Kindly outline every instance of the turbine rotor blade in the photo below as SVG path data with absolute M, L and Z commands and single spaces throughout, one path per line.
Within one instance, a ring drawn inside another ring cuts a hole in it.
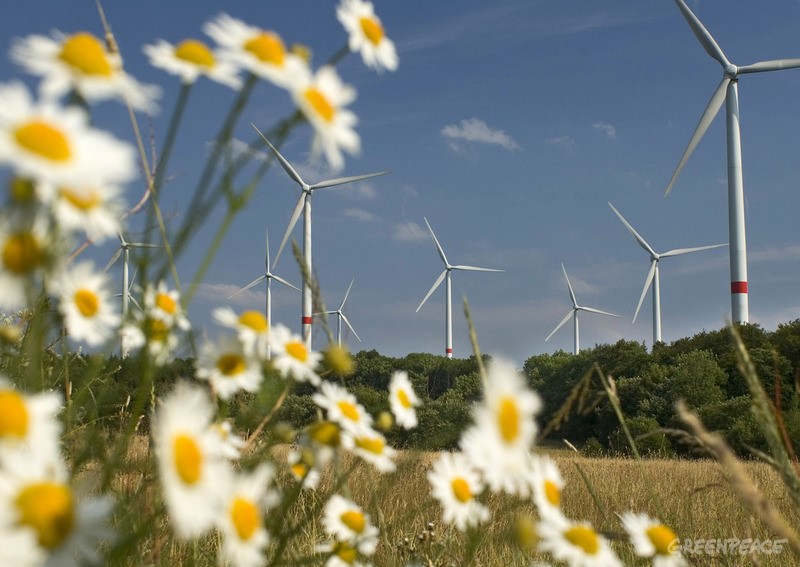
M 342 301 L 339 308 L 340 312 L 342 310 L 346 302 L 354 282 L 354 278 L 353 278 L 350 283 Z
M 273 279 L 274 279 L 280 283 L 297 291 L 301 291 L 300 289 L 281 277 L 270 273 L 269 277 Z
M 494 272 L 503 272 L 506 270 L 496 269 L 492 269 L 472 266 L 466 265 L 456 265 L 451 267 L 451 269 L 470 271 Z
M 604 311 L 595 308 L 587 307 L 578 307 L 577 310 L 582 310 L 588 312 L 599 314 L 615 317 L 620 318 L 621 316 L 619 315 Z
M 655 251 L 652 248 L 638 233 L 614 206 L 609 202 L 609 206 L 622 222 L 628 230 L 634 237 L 641 247 L 651 255 L 656 255 Z
M 705 250 L 718 248 L 728 246 L 728 244 L 716 244 L 718 245 L 713 245 L 697 247 L 677 249 L 671 250 L 660 255 L 662 258 Z
M 301 186 L 305 186 L 305 183 L 296 171 L 291 165 L 280 153 L 254 124 L 250 124 L 267 144 L 283 168 L 290 177 Z
M 562 270 L 566 279 L 572 303 L 574 308 L 577 308 L 578 306 L 575 295 L 573 289 L 569 280 L 564 266 L 562 262 Z
M 249 289 L 266 279 L 267 276 L 264 275 L 254 280 L 228 297 L 230 299 L 239 294 Z
M 575 309 L 572 309 L 561 321 L 550 334 L 545 340 L 546 342 L 550 338 L 574 315 Z
M 268 230 L 267 228 L 265 231 L 265 238 L 266 242 L 265 251 L 266 249 L 265 258 L 265 269 L 268 274 L 270 267 L 269 241 Z
M 657 264 L 657 260 L 653 259 L 646 278 L 645 283 L 638 302 L 635 313 L 633 318 L 632 323 L 635 323 L 637 317 L 644 300 L 646 294 L 653 280 Z
M 433 285 L 430 289 L 417 308 L 415 312 L 418 312 L 422 306 L 443 281 L 446 275 L 448 270 L 446 268 L 440 275 L 436 280 Z
M 737 68 L 738 74 L 754 73 L 796 68 L 800 66 L 800 59 L 785 59 L 765 61 L 755 63 Z
M 111 258 L 104 268 L 103 272 L 108 272 L 108 271 L 112 266 L 119 258 L 123 252 L 123 248 L 119 247 L 112 256 Z
M 700 21 L 688 7 L 683 0 L 675 0 L 679 8 L 694 34 L 707 53 L 724 67 L 728 66 L 730 63 L 717 43 Z
M 725 100 L 727 88 L 731 80 L 728 76 L 725 76 L 711 98 L 697 126 L 665 191 L 665 196 L 668 195 L 679 175 L 713 120 L 716 116 Z
M 360 338 L 347 318 L 343 313 L 339 313 L 342 319 L 346 325 L 358 340 L 361 342 Z
M 147 243 L 138 243 L 130 242 L 132 243 L 127 243 L 128 248 L 163 248 L 163 246 L 157 244 Z
M 290 220 L 275 258 L 273 264 L 273 268 L 275 267 L 286 244 L 292 231 L 294 228 L 301 214 L 305 204 L 306 193 L 302 191 L 300 197 L 290 218 Z
M 391 171 L 384 171 L 382 172 L 346 177 L 339 178 L 323 181 L 310 185 L 308 189 L 312 190 L 330 187 L 354 182 L 370 178 L 388 174 Z
M 449 267 L 449 263 L 444 252 L 442 247 L 439 242 L 431 226 L 426 217 L 423 217 L 425 221 L 431 235 L 437 248 L 437 250 L 441 258 L 445 265 Z
M 143 311 L 142 307 L 141 306 L 137 300 L 131 295 L 129 293 L 129 301 L 130 301 L 140 310 L 138 311 Z

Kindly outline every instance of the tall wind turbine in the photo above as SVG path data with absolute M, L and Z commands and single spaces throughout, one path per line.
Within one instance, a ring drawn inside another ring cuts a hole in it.
M 732 318 L 734 322 L 748 323 L 749 318 L 745 223 L 738 94 L 738 76 L 745 74 L 788 69 L 800 67 L 800 59 L 784 59 L 764 61 L 744 66 L 736 66 L 729 61 L 715 40 L 683 0 L 675 0 L 684 17 L 707 54 L 720 63 L 723 69 L 723 78 L 710 100 L 664 193 L 669 194 L 678 176 L 725 101 L 726 107 L 729 229 Z
M 251 282 L 228 297 L 230 299 L 239 294 L 266 280 L 267 284 L 265 312 L 267 322 L 270 328 L 272 327 L 271 306 L 271 283 L 273 279 L 284 285 L 297 291 L 300 291 L 300 289 L 279 276 L 272 273 L 270 269 L 270 261 L 269 246 L 268 231 L 266 231 L 266 243 L 265 266 L 265 273 Z
M 301 313 L 302 336 L 309 349 L 311 345 L 313 316 L 312 315 L 313 300 L 310 282 L 306 280 L 312 273 L 311 222 L 311 198 L 315 190 L 355 182 L 389 173 L 388 171 L 333 179 L 319 182 L 310 185 L 306 183 L 292 166 L 257 128 L 253 127 L 267 144 L 285 171 L 300 187 L 301 193 L 290 219 L 288 226 L 276 256 L 273 266 L 276 264 L 287 241 L 302 212 L 304 220 L 303 255 L 304 264 L 303 291 Z
M 504 270 L 484 268 L 466 265 L 451 265 L 448 261 L 445 254 L 426 217 L 424 219 L 435 244 L 440 257 L 445 265 L 445 269 L 436 280 L 416 310 L 418 312 L 421 307 L 444 280 L 446 280 L 446 338 L 445 353 L 447 358 L 452 358 L 453 354 L 452 341 L 452 337 L 451 274 L 451 270 L 477 271 L 490 272 L 503 272 Z
M 317 314 L 336 315 L 337 317 L 337 342 L 340 347 L 342 344 L 342 323 L 343 321 L 356 338 L 361 342 L 360 338 L 346 316 L 342 311 L 347 300 L 353 284 L 354 282 L 354 278 L 350 284 L 338 309 L 330 311 L 325 311 Z
M 632 321 L 635 322 L 647 291 L 652 283 L 653 289 L 652 299 L 653 305 L 653 344 L 662 341 L 661 322 L 660 290 L 659 273 L 659 261 L 664 258 L 727 246 L 727 244 L 721 244 L 689 248 L 675 249 L 659 254 L 645 241 L 614 206 L 609 203 L 609 205 L 638 243 L 650 255 L 650 266 L 640 298 Z
M 580 349 L 578 312 L 583 311 L 616 317 L 621 317 L 618 315 L 593 308 L 578 305 L 575 295 L 564 266 L 562 262 L 562 270 L 568 285 L 570 296 L 573 306 L 569 313 L 565 316 L 545 340 L 546 341 L 550 339 L 572 316 L 574 325 L 574 354 L 578 354 Z
M 104 268 L 104 272 L 107 272 L 118 259 L 122 256 L 123 260 L 123 267 L 122 290 L 121 294 L 122 300 L 122 314 L 123 322 L 126 318 L 129 310 L 129 302 L 131 298 L 130 292 L 129 275 L 129 259 L 130 249 L 135 248 L 161 248 L 161 245 L 147 243 L 133 242 L 127 242 L 121 232 L 117 232 L 120 245 Z

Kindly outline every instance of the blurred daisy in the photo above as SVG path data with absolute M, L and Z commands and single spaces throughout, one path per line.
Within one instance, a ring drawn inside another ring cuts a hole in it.
M 334 383 L 323 381 L 320 386 L 319 391 L 312 396 L 313 401 L 320 407 L 326 410 L 328 419 L 337 424 L 347 431 L 355 433 L 370 430 L 373 421 L 372 417 L 349 391 Z
M 263 464 L 250 473 L 240 473 L 234 477 L 224 505 L 224 513 L 219 516 L 218 527 L 222 536 L 222 544 L 220 550 L 220 562 L 224 564 L 228 563 L 241 567 L 256 567 L 265 564 L 264 551 L 269 542 L 269 535 L 264 525 L 264 515 L 268 486 L 273 476 L 273 470 L 271 466 Z
M 0 86 L 0 162 L 12 166 L 18 175 L 39 179 L 45 179 L 69 187 L 75 184 L 82 185 L 88 178 L 97 183 L 123 183 L 129 181 L 137 172 L 132 148 L 104 132 L 91 128 L 88 124 L 86 115 L 81 109 L 70 107 L 60 107 L 53 102 L 46 101 L 35 105 L 26 89 L 20 82 Z
M 222 12 L 213 20 L 204 24 L 203 31 L 220 46 L 219 58 L 249 71 L 258 77 L 263 78 L 282 88 L 290 88 L 300 76 L 308 74 L 307 65 L 304 60 L 286 49 L 282 39 L 277 33 L 253 26 Z
M 533 473 L 532 477 L 533 493 L 533 498 L 541 517 L 547 516 L 551 514 L 562 514 L 560 506 L 561 502 L 561 493 L 564 486 L 564 482 L 557 465 L 550 457 L 543 455 L 535 455 L 533 462 Z
M 323 527 L 326 533 L 337 541 L 350 543 L 363 555 L 372 555 L 375 551 L 378 541 L 378 529 L 370 523 L 370 519 L 357 504 L 339 495 L 334 494 L 327 502 L 322 518 Z
M 309 382 L 315 385 L 320 385 L 320 378 L 316 371 L 322 357 L 320 353 L 308 349 L 300 336 L 292 333 L 288 328 L 282 325 L 276 325 L 272 330 L 271 342 L 272 350 L 272 365 L 286 378 L 290 377 L 299 382 Z
M 309 446 L 302 449 L 291 449 L 287 455 L 287 460 L 290 471 L 295 480 L 302 483 L 302 489 L 315 490 L 321 477 L 313 451 Z
M 145 311 L 150 317 L 162 320 L 169 328 L 176 327 L 185 331 L 191 328 L 190 323 L 184 312 L 181 302 L 181 296 L 179 291 L 175 289 L 168 289 L 166 282 L 162 281 L 156 287 L 148 286 L 144 294 L 144 307 Z
M 42 392 L 34 394 L 26 394 L 15 389 L 7 378 L 0 374 L 0 459 L 17 450 L 27 448 L 35 452 L 41 451 L 47 454 L 57 454 L 62 427 L 57 416 L 63 406 L 60 395 L 54 392 Z
M 573 522 L 562 516 L 553 515 L 539 523 L 537 531 L 539 536 L 539 551 L 550 553 L 554 559 L 565 562 L 571 567 L 622 567 L 622 564 L 605 539 L 597 533 L 589 523 Z
M 361 0 L 342 0 L 336 11 L 337 18 L 349 34 L 349 50 L 360 52 L 365 65 L 380 72 L 384 70 L 395 71 L 399 63 L 394 44 L 385 34 L 381 21 L 374 13 L 373 3 Z
M 365 563 L 359 560 L 359 553 L 357 548 L 350 542 L 343 542 L 335 541 L 317 545 L 314 552 L 328 554 L 327 560 L 324 564 L 325 567 L 370 567 L 372 563 Z
M 246 355 L 266 359 L 269 350 L 270 332 L 269 326 L 265 316 L 257 311 L 252 310 L 244 311 L 238 316 L 230 307 L 218 308 L 213 311 L 213 316 L 218 323 L 225 327 L 235 330 L 238 338 L 242 344 Z
M 176 45 L 171 44 L 163 40 L 158 40 L 154 45 L 144 45 L 143 50 L 153 66 L 164 70 L 171 74 L 178 76 L 184 84 L 193 84 L 201 75 L 221 84 L 237 89 L 241 88 L 241 82 L 238 76 L 239 68 L 231 62 L 222 60 L 203 42 L 195 39 L 187 39 Z
M 232 425 L 229 419 L 212 423 L 210 426 L 211 430 L 219 436 L 221 443 L 220 447 L 222 456 L 227 459 L 234 461 L 239 459 L 242 450 L 246 444 L 245 440 L 240 437 L 232 431 Z
M 302 77 L 291 91 L 295 103 L 313 127 L 315 132 L 312 144 L 312 156 L 317 156 L 322 152 L 333 170 L 342 170 L 344 163 L 341 149 L 356 155 L 360 150 L 360 139 L 354 128 L 357 123 L 357 116 L 351 111 L 344 108 L 355 100 L 356 92 L 354 88 L 343 83 L 334 68 L 330 66 L 323 66 L 315 74 Z
M 397 452 L 387 444 L 385 437 L 376 431 L 367 428 L 366 430 L 352 433 L 348 432 L 344 432 L 342 436 L 342 444 L 344 448 L 351 451 L 364 460 L 370 463 L 374 466 L 381 472 L 392 472 L 397 468 L 393 460 Z
M 395 371 L 392 376 L 389 387 L 389 397 L 390 407 L 397 423 L 406 429 L 411 429 L 417 426 L 417 420 L 416 413 L 414 408 L 419 404 L 419 400 L 416 395 L 406 372 L 404 371 Z
M 73 340 L 84 342 L 90 346 L 99 346 L 114 336 L 120 322 L 120 317 L 112 305 L 112 298 L 109 288 L 109 276 L 105 273 L 96 271 L 90 262 L 83 262 L 66 268 L 48 285 L 59 298 L 58 308 L 63 316 L 68 333 Z
M 179 345 L 179 340 L 173 329 L 168 326 L 163 320 L 142 315 L 136 313 L 133 323 L 124 324 L 120 330 L 120 336 L 123 356 L 128 356 L 131 351 L 145 347 L 157 366 L 164 366 L 173 360 L 175 351 Z
M 469 527 L 473 527 L 488 521 L 490 517 L 490 511 L 474 498 L 483 490 L 483 485 L 477 472 L 472 467 L 467 459 L 460 453 L 440 453 L 439 457 L 433 466 L 432 470 L 428 472 L 427 477 L 432 487 L 431 493 L 441 505 L 443 510 L 443 519 L 445 523 L 454 524 L 456 528 L 463 532 Z
M 223 497 L 227 479 L 231 473 L 222 456 L 223 452 L 219 435 L 209 428 L 216 411 L 204 389 L 182 382 L 177 385 L 163 400 L 156 410 L 152 428 L 159 473 L 165 502 L 175 533 L 184 540 L 199 536 L 211 529 L 223 511 Z
M 160 94 L 160 89 L 155 86 L 141 84 L 123 70 L 122 60 L 118 53 L 110 53 L 101 40 L 89 33 L 83 32 L 67 35 L 56 31 L 49 37 L 41 35 L 32 35 L 22 39 L 18 38 L 13 42 L 10 52 L 11 59 L 31 74 L 42 77 L 40 91 L 43 96 L 57 98 L 75 91 L 87 101 L 114 99 L 130 103 L 136 110 L 157 110 L 154 101 Z
M 196 373 L 198 378 L 209 381 L 215 393 L 225 400 L 229 399 L 240 390 L 251 392 L 257 391 L 261 383 L 263 376 L 260 364 L 257 360 L 246 355 L 240 342 L 234 338 L 226 336 L 221 338 L 218 342 L 208 342 L 203 347 L 196 362 Z
M 653 567 L 682 567 L 688 564 L 680 552 L 680 541 L 673 530 L 645 514 L 641 513 L 626 512 L 620 516 L 623 526 L 629 537 L 639 557 L 653 558 Z
M 50 245 L 47 235 L 46 222 L 42 216 L 37 216 L 30 222 L 8 220 L 3 218 L 0 222 L 0 309 L 11 312 L 25 308 L 30 294 L 35 293 L 33 286 L 36 277 L 50 262 L 51 253 L 48 249 Z
M 93 183 L 75 184 L 71 186 L 58 186 L 49 182 L 41 182 L 38 187 L 38 191 L 44 201 L 50 204 L 59 227 L 71 231 L 83 231 L 87 238 L 99 243 L 109 237 L 117 234 L 121 229 L 120 219 L 124 209 L 121 199 L 121 191 L 118 186 L 108 184 L 98 185 Z

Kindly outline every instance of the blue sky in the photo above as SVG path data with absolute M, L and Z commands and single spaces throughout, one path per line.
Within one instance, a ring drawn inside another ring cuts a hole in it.
M 455 356 L 470 354 L 460 298 L 468 296 L 483 351 L 521 362 L 533 354 L 573 348 L 570 325 L 544 340 L 571 307 L 560 264 L 564 262 L 580 303 L 622 315 L 620 319 L 583 315 L 580 339 L 584 347 L 625 338 L 650 344 L 652 331 L 649 294 L 635 325 L 631 321 L 648 268 L 648 258 L 608 207 L 609 200 L 657 251 L 728 242 L 724 118 L 715 120 L 667 199 L 663 191 L 722 73 L 717 63 L 705 54 L 672 0 L 580 2 L 503 0 L 490 3 L 467 0 L 459 2 L 376 2 L 376 10 L 400 54 L 399 70 L 378 75 L 352 54 L 338 66 L 341 77 L 359 91 L 351 108 L 358 116 L 362 153 L 346 160 L 343 176 L 390 169 L 392 174 L 347 188 L 316 191 L 314 198 L 314 263 L 327 305 L 336 308 L 351 280 L 356 278 L 345 311 L 363 342 L 348 338 L 353 350 L 375 349 L 386 355 L 444 351 L 444 288 L 439 289 L 418 312 L 414 310 L 443 268 L 422 219 L 427 216 L 451 262 L 503 269 L 507 272 L 453 274 Z M 800 69 L 742 77 L 740 95 L 748 243 L 751 320 L 769 329 L 800 316 L 800 243 L 797 236 L 800 135 Z M 161 114 L 139 122 L 158 144 L 163 137 L 179 86 L 174 78 L 149 66 L 140 48 L 160 38 L 175 42 L 202 35 L 201 25 L 224 9 L 236 18 L 279 32 L 288 43 L 308 43 L 318 65 L 346 43 L 346 34 L 334 16 L 336 3 L 307 0 L 249 2 L 143 2 L 106 2 L 105 10 L 130 72 L 141 81 L 162 86 Z M 217 335 L 209 314 L 215 306 L 230 304 L 237 310 L 263 307 L 263 285 L 229 303 L 225 297 L 263 272 L 263 229 L 269 228 L 274 255 L 299 192 L 280 169 L 271 170 L 227 237 L 189 312 L 195 326 Z M 800 56 L 800 2 L 734 3 L 718 0 L 700 0 L 689 4 L 734 64 Z M 663 334 L 666 341 L 722 326 L 730 313 L 728 255 L 725 249 L 666 259 L 661 265 Z M 206 81 L 195 86 L 162 201 L 166 214 L 178 223 L 207 151 L 234 96 L 231 90 Z M 0 23 L 5 41 L 32 33 L 102 31 L 94 2 L 30 1 Z M 264 130 L 293 109 L 286 93 L 262 83 L 242 119 L 236 137 L 251 140 L 250 121 Z M 310 183 L 331 176 L 322 164 L 309 164 L 310 126 L 296 128 L 282 151 Z M 299 331 L 300 294 L 274 286 L 274 318 Z M 132 140 L 125 109 L 110 101 L 96 106 L 95 123 Z M 177 264 L 183 281 L 190 281 L 208 244 L 209 229 Z M 284 254 L 275 272 L 298 285 L 301 278 L 290 254 Z M 115 250 L 111 242 L 88 253 L 103 264 Z M 36 84 L 4 60 L 3 76 Z M 314 347 L 324 347 L 325 338 L 317 332 Z M 130 229 L 135 233 L 142 219 L 133 218 Z M 140 189 L 130 187 L 131 202 Z

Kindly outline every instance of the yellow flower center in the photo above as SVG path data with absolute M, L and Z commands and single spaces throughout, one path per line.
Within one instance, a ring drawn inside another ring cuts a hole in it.
M 571 528 L 564 532 L 564 537 L 573 545 L 582 549 L 587 555 L 595 555 L 599 550 L 600 546 L 599 539 L 595 531 L 590 527 L 578 525 Z
M 384 36 L 384 31 L 382 25 L 378 21 L 373 18 L 362 17 L 359 23 L 364 34 L 371 43 L 375 45 L 379 44 Z
M 247 542 L 254 533 L 261 526 L 261 516 L 257 507 L 250 501 L 240 497 L 236 497 L 233 502 L 230 511 L 231 520 L 240 539 Z
M 347 349 L 340 346 L 330 346 L 324 354 L 324 360 L 327 366 L 336 373 L 342 375 L 348 375 L 352 373 L 355 367 L 355 364 Z
M 74 522 L 74 512 L 72 495 L 68 487 L 59 483 L 41 482 L 28 485 L 16 496 L 15 503 L 19 516 L 18 523 L 33 529 L 36 533 L 40 545 L 51 550 L 56 548 L 72 533 Z
M 38 156 L 54 162 L 64 162 L 69 160 L 71 156 L 71 149 L 68 137 L 61 131 L 55 127 L 43 121 L 33 120 L 16 128 L 14 135 L 16 142 L 24 149 Z
M 520 418 L 518 406 L 516 402 L 513 398 L 507 397 L 501 400 L 498 408 L 497 419 L 500 432 L 503 440 L 509 443 L 513 442 L 519 437 L 520 431 Z
M 193 438 L 185 434 L 180 434 L 174 437 L 173 446 L 173 450 L 174 464 L 179 477 L 185 484 L 193 485 L 200 479 L 203 456 L 199 446 Z
M 112 67 L 106 55 L 105 49 L 98 39 L 92 35 L 84 32 L 73 35 L 64 42 L 60 55 L 60 59 L 76 70 L 85 75 L 98 76 L 110 76 L 113 71 Z
M 360 418 L 359 411 L 355 405 L 347 401 L 338 401 L 337 406 L 343 415 L 343 416 L 352 421 L 358 421 Z
M 157 293 L 155 302 L 157 307 L 168 314 L 172 315 L 176 314 L 178 305 L 176 301 L 167 293 Z
M 662 555 L 671 555 L 673 552 L 673 544 L 677 538 L 676 534 L 668 527 L 664 525 L 657 525 L 651 527 L 646 530 L 646 533 L 656 549 L 657 554 Z
M 201 67 L 213 68 L 215 64 L 215 59 L 211 50 L 202 42 L 197 40 L 190 39 L 182 42 L 175 48 L 175 56 L 179 59 L 183 60 Z
M 555 506 L 559 506 L 561 497 L 561 492 L 557 485 L 553 482 L 549 480 L 544 480 L 544 490 L 545 496 L 547 500 L 551 505 Z
M 18 177 L 15 176 L 10 179 L 8 188 L 11 199 L 15 202 L 20 204 L 32 202 L 35 198 L 36 192 L 34 183 L 31 179 Z
M 169 335 L 169 328 L 163 320 L 155 318 L 153 319 L 149 319 L 148 323 L 149 337 L 148 335 L 149 340 L 159 343 L 165 343 Z
M 246 365 L 245 361 L 241 355 L 234 353 L 227 353 L 219 357 L 216 364 L 218 370 L 225 376 L 233 376 L 241 373 L 246 369 Z
M 305 91 L 304 96 L 307 101 L 315 112 L 327 122 L 332 122 L 336 111 L 336 109 L 320 91 L 314 87 L 310 87 Z
M 102 203 L 102 199 L 99 192 L 95 190 L 90 190 L 83 192 L 77 191 L 67 188 L 61 188 L 59 191 L 60 196 L 74 207 L 84 212 L 92 210 Z
M 353 564 L 357 558 L 357 550 L 350 544 L 346 542 L 335 542 L 332 554 L 336 556 L 347 564 Z
M 349 510 L 341 515 L 340 520 L 341 518 L 342 523 L 354 532 L 358 534 L 362 533 L 366 525 L 366 520 L 363 514 L 359 511 L 353 510 Z
M 300 479 L 304 478 L 306 474 L 309 469 L 305 464 L 299 462 L 291 465 L 290 469 L 296 478 Z
M 79 312 L 85 317 L 93 317 L 97 312 L 99 308 L 99 297 L 93 292 L 86 289 L 81 289 L 75 293 L 74 298 L 75 305 L 77 306 Z
M 402 407 L 406 409 L 409 409 L 413 406 L 408 395 L 405 390 L 399 389 L 397 392 L 397 397 Z
M 288 342 L 285 347 L 287 354 L 288 354 L 295 359 L 301 362 L 306 362 L 308 358 L 308 351 L 305 346 L 302 342 Z
M 464 478 L 459 477 L 451 480 L 451 485 L 454 495 L 459 502 L 466 503 L 473 499 L 469 484 Z
M 360 448 L 377 455 L 382 455 L 385 445 L 383 440 L 379 438 L 360 437 L 355 439 L 355 445 Z
M 242 313 L 238 320 L 240 324 L 258 333 L 263 333 L 267 332 L 269 327 L 266 319 L 260 312 L 249 310 Z
M 328 421 L 323 421 L 315 424 L 310 430 L 310 435 L 311 439 L 320 444 L 333 447 L 338 446 L 340 442 L 340 430 L 339 426 L 332 422 Z
M 17 275 L 27 275 L 43 263 L 43 252 L 37 239 L 29 232 L 19 232 L 9 236 L 3 249 L 3 264 L 7 270 Z
M 263 32 L 247 41 L 244 46 L 245 50 L 253 54 L 259 61 L 271 64 L 279 67 L 283 65 L 285 54 L 285 49 L 282 40 L 278 35 L 268 32 Z
M 12 390 L 0 390 L 0 437 L 4 438 L 13 437 L 20 439 L 24 438 L 28 430 L 29 422 L 29 415 L 23 396 L 17 392 Z

